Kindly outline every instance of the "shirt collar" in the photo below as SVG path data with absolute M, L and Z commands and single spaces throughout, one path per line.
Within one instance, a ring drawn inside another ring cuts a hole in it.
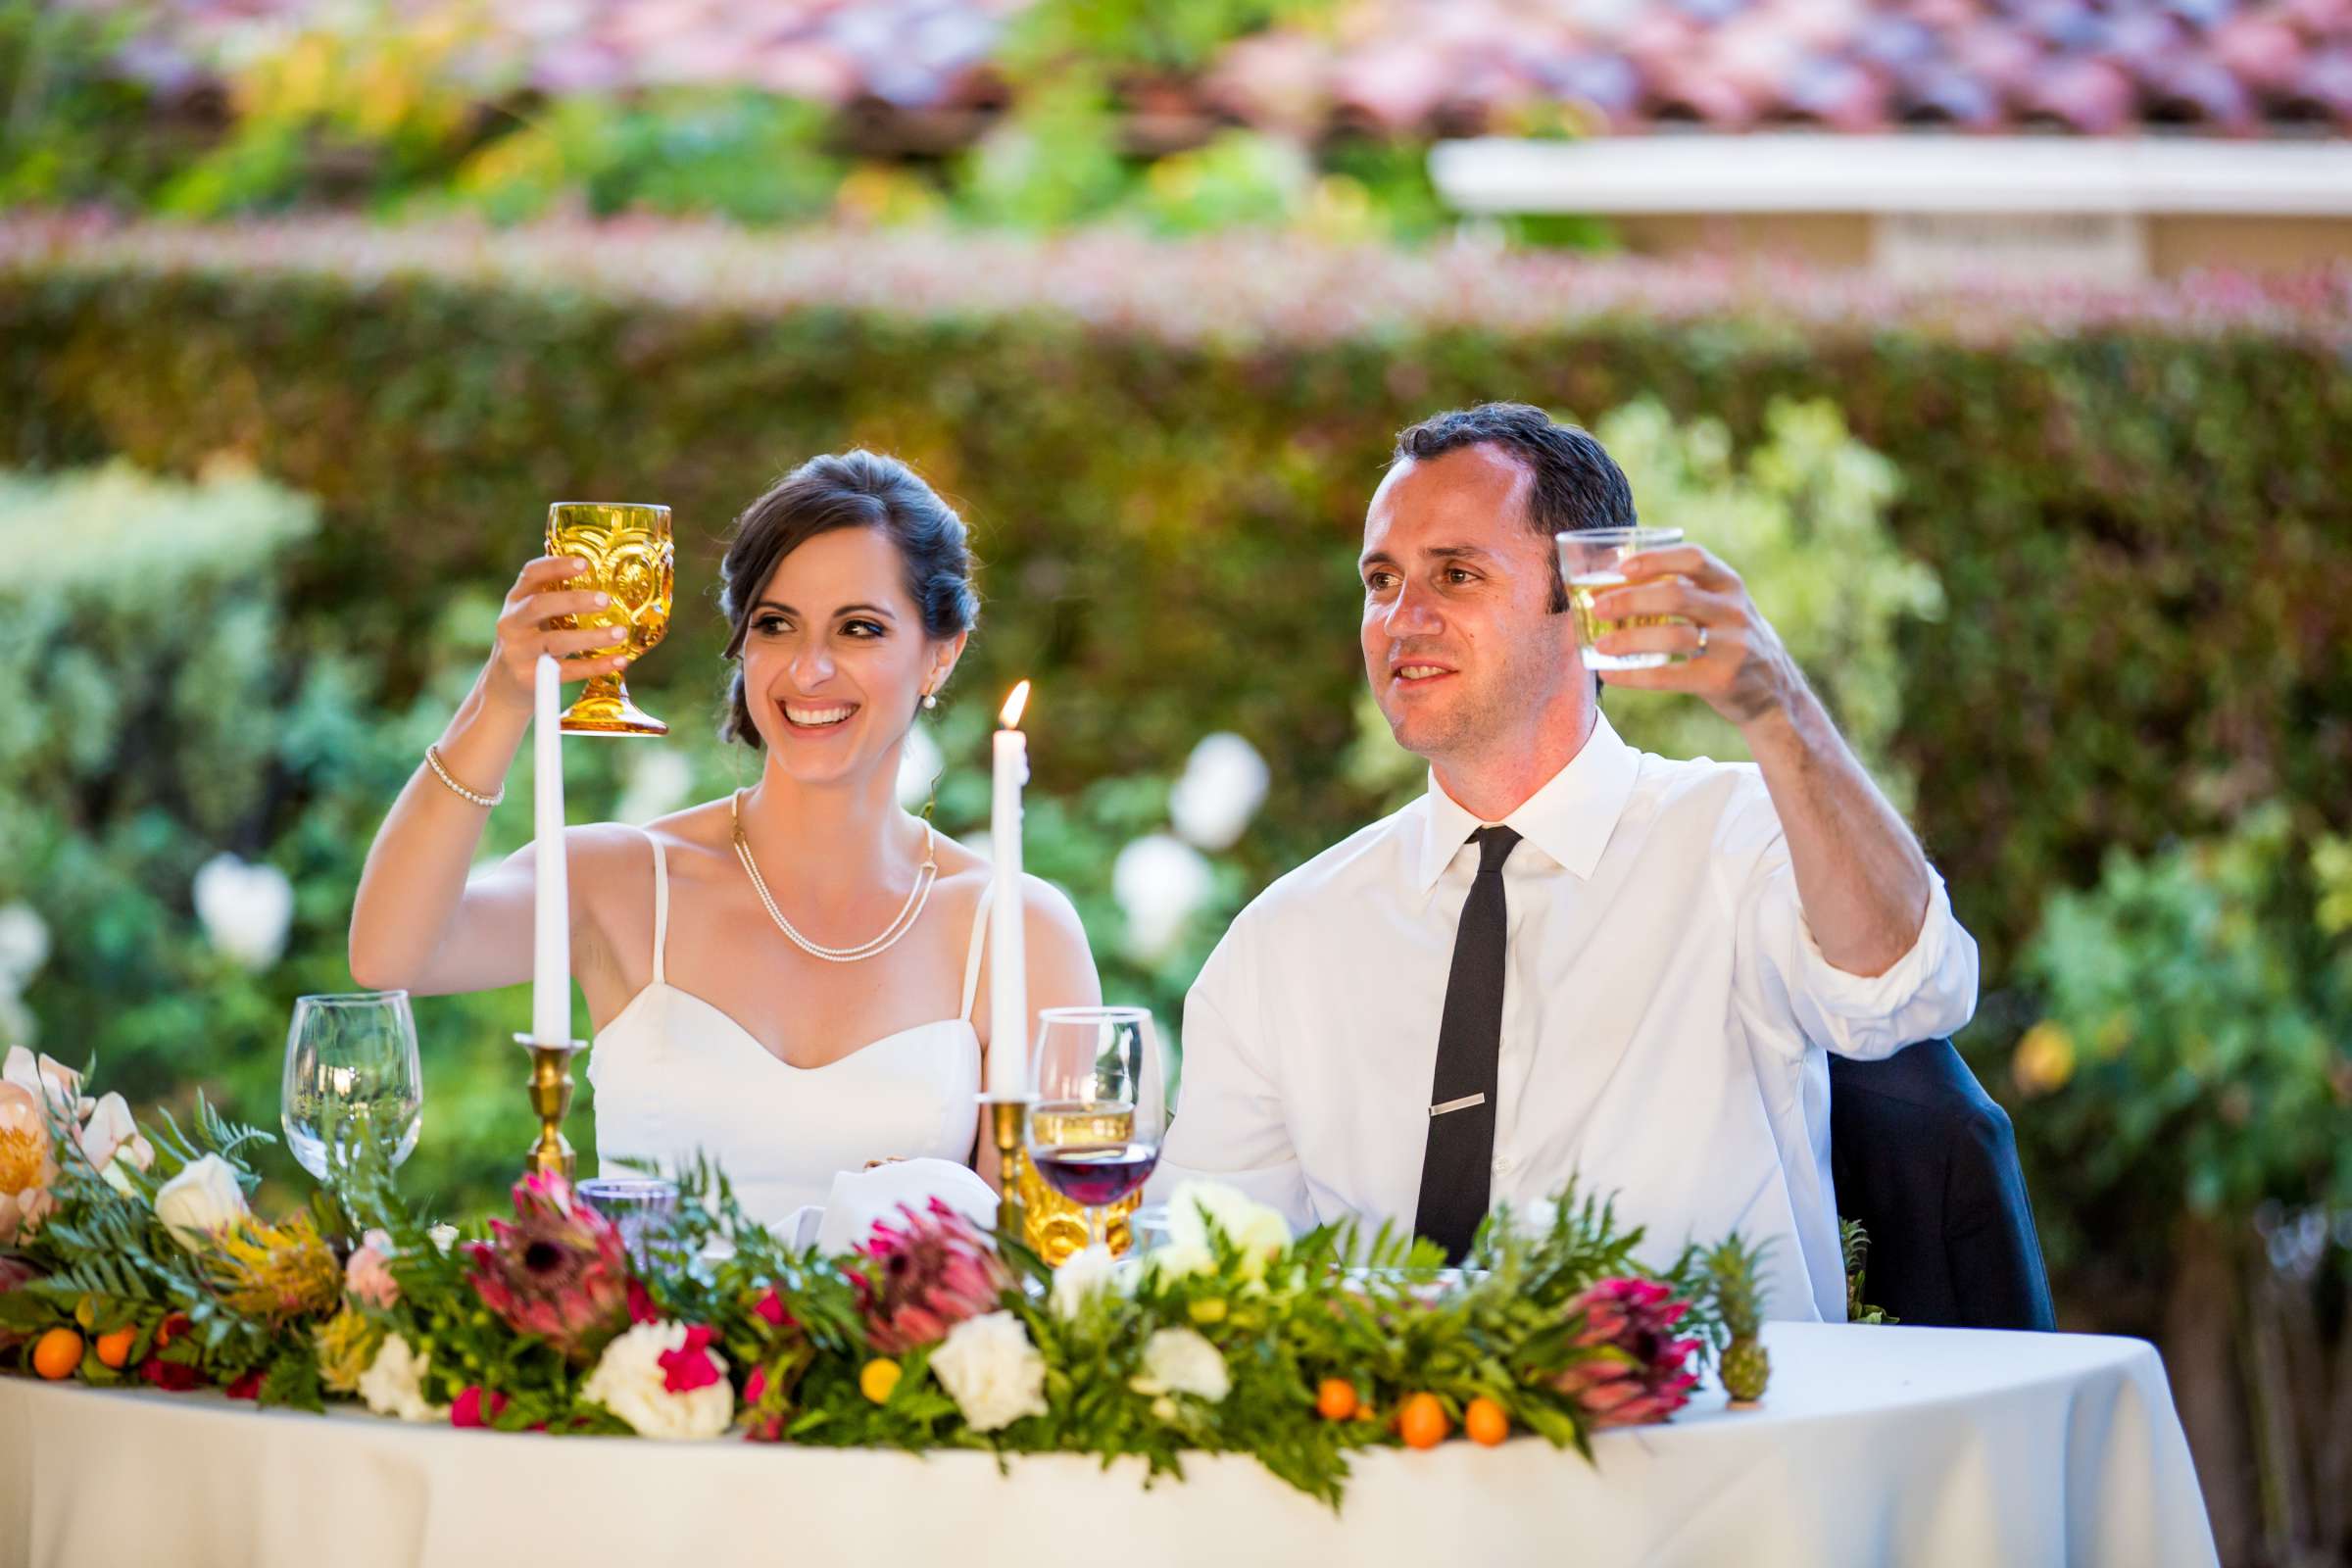
M 1579 753 L 1502 822 L 1579 879 L 1590 877 L 1629 798 L 1639 767 L 1639 755 L 1617 735 L 1605 715 L 1596 714 L 1593 728 Z M 1482 820 L 1452 799 L 1437 781 L 1433 770 L 1424 803 L 1422 835 L 1415 889 L 1426 896 Z

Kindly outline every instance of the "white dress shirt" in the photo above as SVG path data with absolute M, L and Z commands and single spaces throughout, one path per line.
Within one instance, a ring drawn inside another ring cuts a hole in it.
M 1504 821 L 1523 837 L 1502 869 L 1509 919 L 1491 1199 L 1523 1209 L 1576 1180 L 1583 1194 L 1615 1194 L 1619 1218 L 1647 1228 L 1641 1258 L 1663 1268 L 1689 1240 L 1708 1244 L 1734 1230 L 1766 1245 L 1767 1316 L 1842 1321 L 1845 1296 L 1830 1163 L 1827 1052 L 1871 1058 L 1960 1028 L 1974 1012 L 1979 957 L 1935 873 L 1924 925 L 1911 950 L 1882 975 L 1863 978 L 1831 965 L 1806 928 L 1783 827 L 1755 765 L 1669 760 L 1632 750 L 1602 717 L 1576 758 Z M 1417 1202 L 1441 1018 L 1458 922 L 1480 858 L 1466 840 L 1482 824 L 1432 781 L 1428 794 L 1278 880 L 1240 914 L 1187 997 L 1181 1087 L 1154 1191 L 1193 1175 L 1229 1182 L 1281 1208 L 1298 1227 L 1354 1216 L 1411 1227 Z

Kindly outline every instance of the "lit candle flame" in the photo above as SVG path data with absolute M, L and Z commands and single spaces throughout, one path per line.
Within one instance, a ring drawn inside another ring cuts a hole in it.
M 1011 691 L 1000 713 L 1001 726 L 1008 729 L 1017 728 L 1027 703 L 1032 683 L 1027 679 L 1022 679 Z

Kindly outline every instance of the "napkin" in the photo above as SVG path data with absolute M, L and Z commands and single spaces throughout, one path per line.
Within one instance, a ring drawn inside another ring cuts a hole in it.
M 999 1196 L 968 1167 L 947 1159 L 924 1157 L 896 1161 L 860 1171 L 837 1172 L 824 1205 L 803 1205 L 776 1228 L 796 1247 L 815 1246 L 828 1254 L 846 1251 L 866 1240 L 877 1220 L 898 1217 L 902 1205 L 925 1212 L 932 1198 L 940 1199 L 983 1230 L 994 1228 Z

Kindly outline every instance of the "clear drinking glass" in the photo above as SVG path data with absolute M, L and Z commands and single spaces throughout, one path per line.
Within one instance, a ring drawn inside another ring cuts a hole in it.
M 1027 1119 L 1026 1154 L 1046 1185 L 1087 1211 L 1089 1245 L 1103 1245 L 1106 1209 L 1138 1193 L 1156 1165 L 1164 1124 L 1164 1065 L 1150 1011 L 1136 1006 L 1090 1006 L 1042 1009 L 1032 1066 L 1036 1097 Z
M 680 1190 L 670 1181 L 650 1176 L 600 1176 L 578 1180 L 573 1189 L 575 1197 L 614 1224 L 634 1261 L 641 1267 L 647 1263 L 647 1233 L 665 1225 L 676 1209 Z
M 396 1166 L 412 1152 L 421 1130 L 421 1077 L 416 1037 L 406 990 L 298 997 L 288 1034 L 281 1096 L 281 1121 L 295 1159 L 316 1178 L 325 1180 L 330 1164 L 347 1163 L 353 1147 L 363 1139 L 385 1143 Z
M 1571 530 L 1554 534 L 1562 577 L 1566 584 L 1587 668 L 1596 670 L 1620 670 L 1658 667 L 1676 657 L 1663 652 L 1609 654 L 1597 651 L 1597 640 L 1606 633 L 1642 626 L 1673 623 L 1678 617 L 1650 615 L 1604 619 L 1594 615 L 1593 598 L 1628 581 L 1619 564 L 1626 555 L 1682 544 L 1685 535 L 1681 528 L 1637 526 Z

